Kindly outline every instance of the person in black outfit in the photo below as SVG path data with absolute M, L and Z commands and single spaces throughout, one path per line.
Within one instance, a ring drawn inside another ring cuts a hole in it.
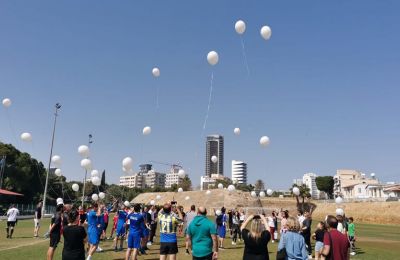
M 87 235 L 84 227 L 80 226 L 79 223 L 80 222 L 79 213 L 74 207 L 67 213 L 68 221 L 68 225 L 64 227 L 63 231 L 64 241 L 64 246 L 62 254 L 62 260 L 85 260 L 85 251 L 84 247 L 86 240 Z
M 234 211 L 230 210 L 228 212 L 228 226 L 230 230 L 230 235 L 232 239 L 233 236 L 233 231 L 234 233 L 233 226 L 233 212 Z
M 40 222 L 42 215 L 42 202 L 39 202 L 35 211 L 34 224 L 34 237 L 37 239 L 40 226 Z
M 268 224 L 266 218 L 262 215 L 250 215 L 244 222 L 241 227 L 242 237 L 244 241 L 245 245 L 243 257 L 243 260 L 269 260 L 269 255 L 267 245 L 271 238 L 270 232 L 268 230 Z M 250 230 L 245 227 L 251 222 Z
M 311 238 L 311 227 L 312 221 L 311 216 L 309 212 L 305 212 L 304 215 L 305 218 L 302 224 L 302 228 L 301 233 L 305 240 L 306 246 L 308 253 L 309 257 L 310 256 L 312 255 Z
M 62 224 L 62 219 L 64 206 L 62 203 L 57 205 L 55 214 L 53 215 L 51 219 L 50 234 L 50 244 L 47 253 L 47 260 L 52 260 L 54 256 L 55 250 L 57 246 L 60 241 Z

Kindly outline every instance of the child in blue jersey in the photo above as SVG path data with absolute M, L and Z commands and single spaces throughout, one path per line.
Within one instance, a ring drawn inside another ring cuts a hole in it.
M 140 249 L 141 245 L 141 240 L 143 233 L 144 223 L 144 219 L 142 214 L 140 214 L 140 206 L 139 204 L 135 204 L 133 208 L 133 212 L 128 215 L 129 227 L 128 244 L 128 248 L 126 254 L 126 260 L 132 259 L 135 260 L 138 254 L 138 249 Z M 133 256 L 131 259 L 130 257 L 133 250 Z
M 102 208 L 100 209 L 101 213 L 98 217 L 97 215 L 97 225 L 98 237 L 99 242 L 102 235 L 105 223 L 104 222 L 104 208 Z M 99 245 L 98 244 L 97 251 L 98 252 L 102 252 L 103 250 L 101 249 Z
M 101 214 L 101 212 L 102 206 L 99 207 L 96 202 L 92 205 L 92 209 L 89 212 L 87 216 L 88 228 L 87 227 L 88 235 L 88 242 L 90 246 L 89 249 L 87 260 L 91 260 L 91 258 L 98 246 L 99 241 L 98 230 L 98 218 Z
M 146 251 L 144 250 L 148 250 L 147 245 L 148 238 L 150 233 L 150 228 L 151 216 L 149 212 L 148 213 L 148 208 L 146 205 L 143 209 L 142 213 L 141 213 L 144 219 L 144 222 L 142 232 L 141 248 L 140 250 L 141 254 L 146 254 Z
M 116 237 L 114 240 L 114 251 L 118 251 L 117 248 L 118 240 L 120 240 L 120 246 L 119 251 L 122 251 L 123 249 L 123 243 L 126 231 L 125 230 L 126 221 L 128 214 L 125 210 L 125 206 L 123 204 L 120 209 L 117 213 L 118 217 L 116 232 Z

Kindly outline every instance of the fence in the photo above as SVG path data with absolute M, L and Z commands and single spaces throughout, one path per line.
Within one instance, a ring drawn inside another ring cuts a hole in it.
M 29 215 L 34 215 L 35 213 L 36 208 L 37 204 L 14 204 L 17 209 L 19 210 L 20 214 L 20 216 Z M 8 207 L 10 205 L 1 205 L 0 208 L 0 215 L 4 215 L 7 213 Z M 55 206 L 47 205 L 46 204 L 46 208 L 45 212 L 48 214 L 55 212 Z

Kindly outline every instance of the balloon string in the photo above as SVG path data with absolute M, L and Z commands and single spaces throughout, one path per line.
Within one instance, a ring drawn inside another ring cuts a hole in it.
M 203 126 L 203 134 L 206 127 L 209 115 L 209 113 L 211 105 L 213 89 L 213 71 L 211 74 L 210 89 L 209 94 L 209 98 L 208 102 L 207 111 Z
M 246 52 L 245 47 L 244 41 L 242 36 L 239 38 L 241 39 L 242 51 L 244 62 L 247 72 L 248 77 L 250 74 L 250 70 L 248 64 Z
M 159 107 L 159 89 L 160 91 L 159 87 L 157 87 L 156 94 L 156 111 L 158 111 Z
M 12 122 L 10 115 L 7 109 L 5 111 L 9 126 L 10 130 L 11 131 L 13 136 L 15 140 L 15 143 L 16 145 L 19 144 L 19 139 L 18 139 L 14 128 Z

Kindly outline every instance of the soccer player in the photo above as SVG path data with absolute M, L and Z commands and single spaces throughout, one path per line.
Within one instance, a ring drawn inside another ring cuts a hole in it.
M 37 239 L 40 226 L 40 222 L 42 214 L 42 202 L 39 202 L 35 211 L 34 222 L 34 237 Z
M 142 215 L 144 219 L 144 227 L 142 230 L 142 237 L 141 248 L 140 250 L 141 254 L 146 254 L 147 246 L 147 242 L 149 237 L 150 231 L 151 215 L 148 211 L 148 207 L 146 205 L 143 210 Z
M 125 206 L 123 204 L 120 209 L 117 214 L 118 214 L 118 219 L 116 233 L 116 237 L 114 240 L 114 251 L 118 251 L 117 248 L 118 240 L 120 240 L 120 246 L 119 251 L 122 251 L 123 249 L 123 243 L 125 236 L 125 229 L 126 221 L 128 214 L 125 210 Z
M 166 260 L 168 255 L 170 260 L 176 260 L 176 254 L 178 253 L 177 238 L 176 233 L 177 227 L 183 220 L 182 213 L 179 208 L 178 211 L 179 218 L 175 217 L 171 212 L 171 204 L 166 203 L 160 211 L 159 215 L 160 231 L 160 260 Z
M 129 227 L 128 244 L 128 248 L 126 254 L 126 260 L 133 259 L 131 260 L 136 260 L 137 258 L 139 248 L 140 250 L 141 244 L 141 239 L 143 235 L 143 229 L 145 229 L 144 222 L 144 218 L 142 214 L 140 214 L 140 206 L 139 204 L 135 204 L 133 208 L 133 212 L 128 215 L 127 217 L 129 221 Z M 131 255 L 133 251 L 133 256 L 131 259 Z
M 111 236 L 107 239 L 112 239 L 114 235 L 115 230 L 116 231 L 118 219 L 118 211 L 114 213 L 113 220 L 113 225 L 110 235 Z
M 88 227 L 87 232 L 88 230 L 88 236 L 89 250 L 87 258 L 87 260 L 91 260 L 92 256 L 95 252 L 98 246 L 99 240 L 98 229 L 97 224 L 98 226 L 98 220 L 97 222 L 98 216 L 102 215 L 101 214 L 101 211 L 97 203 L 92 204 L 92 208 L 89 212 L 87 217 Z
M 15 225 L 17 221 L 17 217 L 19 214 L 19 210 L 13 205 L 15 204 L 11 204 L 10 208 L 7 212 L 7 229 L 6 227 L 7 238 L 9 238 L 11 239 L 13 234 Z

